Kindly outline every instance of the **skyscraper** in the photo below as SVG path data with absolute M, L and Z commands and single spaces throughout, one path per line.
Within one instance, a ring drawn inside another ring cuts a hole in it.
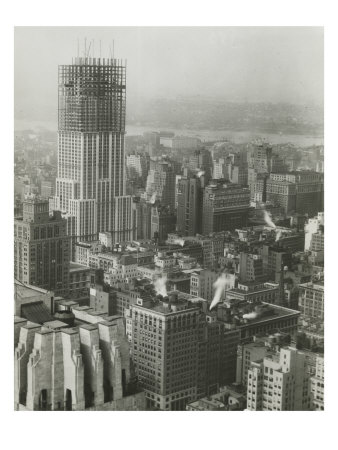
M 214 180 L 204 189 L 203 202 L 203 209 L 202 228 L 203 234 L 208 234 L 214 232 L 226 231 L 247 226 L 250 203 L 250 194 L 248 189 L 238 185 L 224 183 L 224 180 Z
M 196 177 L 183 177 L 179 180 L 177 190 L 177 231 L 184 235 L 193 236 L 202 231 L 202 216 L 201 218 L 203 195 L 204 179 L 199 178 L 195 176 Z
M 53 290 L 56 295 L 67 295 L 69 290 L 69 265 L 70 261 L 69 244 L 69 238 L 66 233 L 66 222 L 61 216 L 60 211 L 54 211 L 53 215 L 49 216 L 48 201 L 33 197 L 24 201 L 23 208 L 23 216 L 15 218 L 14 225 L 14 277 L 19 281 L 25 284 L 30 284 L 44 289 Z
M 306 370 L 306 362 L 305 355 L 292 347 L 287 348 L 282 348 L 278 356 L 270 356 L 252 363 L 248 373 L 247 396 L 247 409 L 257 411 L 271 411 L 275 410 L 284 411 L 288 410 L 299 411 L 310 410 L 310 389 L 309 376 Z
M 137 301 L 137 305 L 132 305 L 132 356 L 135 367 L 135 371 L 139 381 L 146 394 L 147 407 L 163 410 L 183 410 L 188 402 L 197 399 L 198 356 L 200 327 L 200 312 L 199 308 L 177 298 L 177 294 L 173 294 L 170 300 L 154 304 L 150 302 Z
M 169 206 L 173 211 L 175 208 L 175 193 L 176 171 L 173 162 L 169 160 L 156 160 L 150 159 L 150 168 L 148 174 L 146 187 L 146 191 L 144 194 L 144 198 L 152 203 L 153 203 L 157 200 L 164 206 Z
M 124 145 L 126 101 L 126 69 L 120 60 L 100 58 L 78 57 L 72 65 L 59 65 L 58 82 L 59 101 L 58 106 L 58 170 L 56 184 L 56 195 L 53 207 L 62 211 L 68 219 L 68 232 L 72 237 L 73 244 L 76 240 L 89 241 L 97 239 L 98 233 L 104 231 L 110 231 L 119 235 L 121 223 L 128 230 L 131 213 L 125 210 L 131 207 L 131 201 L 117 199 L 125 196 L 125 158 Z

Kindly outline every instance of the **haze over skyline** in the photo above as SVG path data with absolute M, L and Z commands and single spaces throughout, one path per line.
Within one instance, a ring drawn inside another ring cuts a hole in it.
M 324 29 L 320 27 L 15 27 L 15 113 L 25 117 L 44 115 L 48 111 L 57 112 L 57 65 L 62 64 L 71 64 L 73 57 L 78 55 L 78 38 L 80 42 L 80 56 L 83 55 L 84 39 L 87 38 L 87 49 L 90 41 L 94 39 L 94 56 L 99 57 L 99 43 L 101 39 L 101 57 L 109 57 L 114 40 L 115 58 L 127 59 L 127 101 L 132 105 L 143 98 L 187 96 L 217 97 L 226 101 L 288 103 L 323 106 L 324 62 Z

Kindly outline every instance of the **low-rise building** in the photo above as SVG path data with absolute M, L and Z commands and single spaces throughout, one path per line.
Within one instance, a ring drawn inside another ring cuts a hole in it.
M 259 336 L 269 335 L 276 332 L 281 332 L 290 334 L 291 338 L 296 338 L 298 327 L 298 320 L 300 315 L 299 311 L 292 310 L 284 307 L 263 302 L 259 302 L 253 303 L 236 299 L 231 299 L 217 305 L 215 314 L 218 320 L 225 322 L 229 329 L 239 329 L 241 334 L 241 343 L 246 343 L 251 342 L 254 336 L 261 335 Z
M 232 288 L 226 291 L 226 299 L 237 299 L 242 301 L 246 301 L 252 303 L 259 301 L 274 304 L 281 304 L 283 299 L 280 299 L 280 291 L 279 284 L 270 282 L 259 282 L 253 283 L 247 282 L 249 283 L 238 283 L 237 288 Z
M 245 393 L 239 390 L 235 385 L 220 387 L 218 393 L 204 397 L 194 402 L 190 403 L 186 406 L 186 411 L 243 411 L 246 406 L 246 398 Z

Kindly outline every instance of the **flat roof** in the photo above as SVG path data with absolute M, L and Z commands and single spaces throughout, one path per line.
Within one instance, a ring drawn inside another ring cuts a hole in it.
M 79 332 L 78 328 L 65 328 L 61 330 L 63 333 L 70 334 L 75 334 L 79 333 Z
M 91 324 L 88 323 L 79 325 L 79 328 L 85 329 L 91 331 L 98 329 L 98 325 L 96 324 Z
M 294 310 L 289 309 L 278 305 L 269 304 L 269 303 L 262 302 L 262 305 L 266 305 L 270 307 L 271 314 L 263 315 L 253 319 L 249 319 L 246 323 L 238 325 L 238 327 L 245 327 L 252 324 L 263 323 L 261 322 L 269 321 L 272 319 L 276 318 L 277 319 L 282 317 L 300 315 L 300 311 Z
M 324 290 L 324 283 L 323 281 L 319 281 L 315 282 L 312 281 L 304 283 L 298 285 L 301 287 L 303 287 L 318 290 Z
M 28 319 L 24 318 L 18 316 L 14 316 L 14 324 L 25 322 L 27 322 L 27 320 Z
M 43 323 L 43 326 L 45 326 L 49 328 L 55 329 L 64 327 L 68 327 L 68 324 L 64 322 L 57 320 L 51 320 L 53 321 L 48 321 Z
M 22 298 L 26 298 L 33 297 L 38 293 L 46 294 L 52 292 L 47 290 L 34 286 L 28 284 L 24 284 L 19 281 L 15 279 L 14 281 L 15 287 Z
M 73 300 L 67 300 L 63 299 L 59 301 L 58 300 L 58 305 L 70 306 L 74 305 L 78 305 L 78 302 L 77 302 Z
M 69 268 L 70 272 L 80 271 L 85 270 L 90 270 L 92 269 L 88 266 L 73 262 L 70 262 L 70 266 Z

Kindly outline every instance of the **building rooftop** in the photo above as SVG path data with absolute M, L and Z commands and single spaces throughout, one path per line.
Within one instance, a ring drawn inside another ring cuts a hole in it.
M 77 327 L 72 327 L 74 328 L 64 328 L 63 327 L 62 332 L 70 335 L 73 334 L 77 334 L 79 331 Z
M 27 284 L 23 284 L 19 281 L 15 279 L 14 281 L 15 287 L 15 294 L 17 294 L 21 296 L 21 298 L 25 298 L 34 297 L 38 294 L 47 294 L 53 292 L 38 287 Z
M 21 328 L 30 329 L 40 328 L 42 326 L 39 324 L 31 322 L 26 322 L 28 323 Z
M 69 272 L 85 271 L 84 270 L 90 271 L 92 269 L 89 267 L 78 263 L 72 262 L 70 262 Z
M 311 281 L 310 282 L 299 284 L 299 287 L 307 288 L 324 291 L 324 281 L 314 281 L 316 282 Z
M 58 305 L 67 306 L 73 306 L 78 305 L 78 302 L 71 300 L 67 300 L 63 299 L 59 301 L 58 300 Z
M 27 319 L 17 316 L 14 316 L 14 324 L 22 323 L 25 322 L 26 324 L 27 320 Z
M 87 323 L 89 324 L 83 324 L 79 325 L 79 328 L 85 329 L 91 331 L 95 330 L 99 327 L 98 326 L 97 324 L 91 324 Z
M 261 302 L 254 304 L 244 301 L 234 303 L 230 307 L 225 304 L 219 304 L 217 308 L 217 315 L 218 319 L 226 323 L 232 323 L 239 328 L 254 324 L 261 323 L 277 318 L 290 316 L 291 317 L 299 316 L 301 312 L 277 305 Z M 243 317 L 247 315 L 250 317 Z
M 52 321 L 47 321 L 43 323 L 43 326 L 52 329 L 59 329 L 61 328 L 68 327 L 68 324 L 64 322 L 57 320 L 50 320 Z
M 42 324 L 46 322 L 53 321 L 53 318 L 48 309 L 46 305 L 41 301 L 40 302 L 28 303 L 21 306 L 21 315 L 31 322 L 36 323 Z

